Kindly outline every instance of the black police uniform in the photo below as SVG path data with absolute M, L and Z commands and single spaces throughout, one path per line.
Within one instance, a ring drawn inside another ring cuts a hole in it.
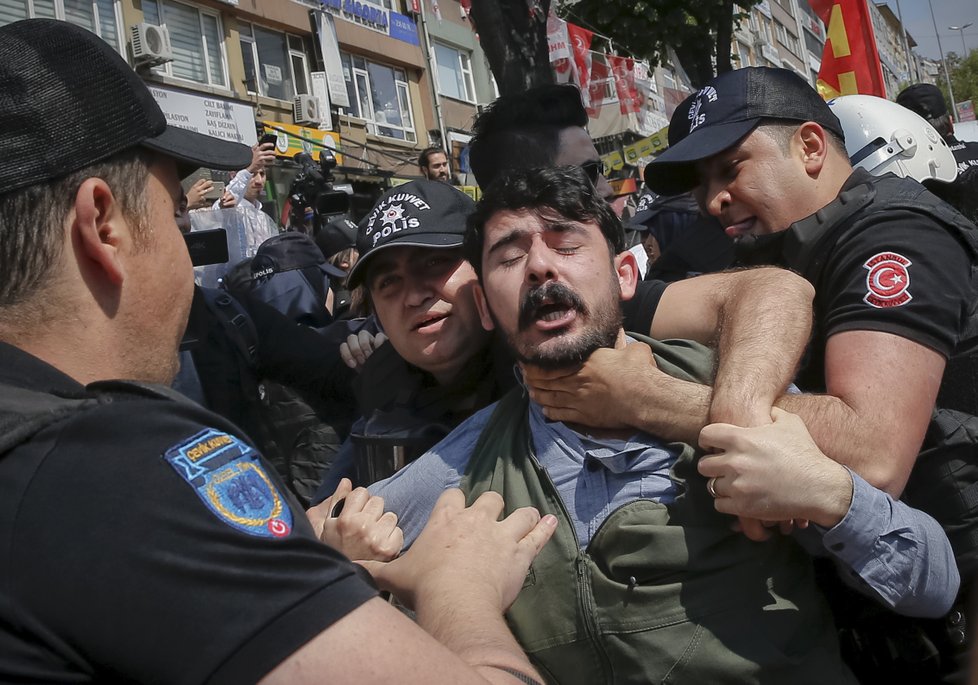
M 961 141 L 952 135 L 947 135 L 945 139 L 955 158 L 959 175 L 963 175 L 971 169 L 978 167 L 978 143 Z
M 820 211 L 777 234 L 739 241 L 742 262 L 778 264 L 797 270 L 815 286 L 813 341 L 797 384 L 807 392 L 825 391 L 825 349 L 828 338 L 843 331 L 864 330 L 892 333 L 928 347 L 949 360 L 931 427 L 903 497 L 909 504 L 925 510 L 943 524 L 954 549 L 966 592 L 978 552 L 978 509 L 967 493 L 978 487 L 978 469 L 972 466 L 975 444 L 947 445 L 947 435 L 966 436 L 976 408 L 976 384 L 969 379 L 974 364 L 977 251 L 976 227 L 913 180 L 887 175 L 875 177 L 857 168 L 845 184 L 838 198 Z M 955 625 L 902 618 L 867 605 L 829 580 L 849 664 L 864 682 L 914 683 L 925 682 L 956 682 L 954 672 L 963 666 L 964 631 L 960 621 Z M 916 393 L 916 388 L 895 386 L 894 392 Z M 902 370 L 898 367 L 891 370 L 898 379 Z
M 12 346 L 0 344 L 0 601 L 0 682 L 45 682 L 238 683 L 255 682 L 330 625 L 377 594 L 350 562 L 317 540 L 307 520 L 274 473 L 235 426 L 163 387 L 111 382 L 84 387 L 42 361 Z
M 814 216 L 795 223 L 786 231 L 760 238 L 753 246 L 742 240 L 738 246 L 742 262 L 777 264 L 796 270 L 815 286 L 815 321 L 810 353 L 798 382 L 803 391 L 820 392 L 825 390 L 824 351 L 829 336 L 849 330 L 868 330 L 892 333 L 924 345 L 949 359 L 964 340 L 976 296 L 972 280 L 973 257 L 955 234 L 949 222 L 959 221 L 963 230 L 975 231 L 960 215 L 936 199 L 915 181 L 890 175 L 875 177 L 857 168 L 842 188 L 843 203 L 838 200 Z
M 972 222 L 978 222 L 978 143 L 960 141 L 952 135 L 947 135 L 945 140 L 954 156 L 957 168 L 957 177 L 952 183 L 944 183 L 933 181 L 924 182 L 926 186 L 936 195 L 953 206 Z
M 263 302 L 247 299 L 241 302 L 222 290 L 196 288 L 184 346 L 191 355 L 199 391 L 196 395 L 183 372 L 174 387 L 244 429 L 268 461 L 274 465 L 294 495 L 305 505 L 325 474 L 357 414 L 354 397 L 350 385 L 356 374 L 341 361 L 339 344 L 357 330 L 357 323 L 339 322 L 318 331 L 299 324 Z

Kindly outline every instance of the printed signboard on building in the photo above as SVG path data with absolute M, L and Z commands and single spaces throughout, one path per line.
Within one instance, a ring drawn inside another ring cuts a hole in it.
M 339 165 L 343 163 L 343 155 L 339 153 L 341 141 L 339 133 L 331 131 L 323 131 L 316 128 L 304 127 L 271 121 L 261 121 L 265 125 L 266 131 L 277 135 L 275 151 L 277 156 L 292 159 L 297 153 L 304 152 L 311 154 L 313 158 L 318 160 L 319 153 L 325 146 L 333 151 Z
M 393 38 L 416 46 L 420 46 L 417 25 L 409 16 L 395 12 L 371 1 L 351 0 L 292 0 L 298 4 L 318 10 L 323 10 L 336 18 L 355 23 Z
M 162 87 L 150 85 L 149 89 L 162 110 L 169 124 L 215 137 L 251 145 L 257 143 L 257 134 L 254 119 L 254 111 L 251 106 L 208 95 L 204 96 Z

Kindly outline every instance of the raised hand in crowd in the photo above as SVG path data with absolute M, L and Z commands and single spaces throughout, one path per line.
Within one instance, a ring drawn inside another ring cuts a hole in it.
M 265 143 L 263 144 L 257 144 L 252 148 L 253 152 L 252 163 L 247 167 L 248 171 L 254 174 L 260 170 L 274 163 L 275 157 L 275 143 Z
M 192 210 L 204 208 L 210 204 L 210 201 L 206 199 L 206 195 L 213 189 L 213 183 L 210 179 L 204 178 L 199 178 L 186 193 L 187 201 L 187 209 Z
M 220 199 L 219 204 L 220 208 L 224 209 L 233 208 L 238 204 L 238 200 L 230 191 L 226 190 Z

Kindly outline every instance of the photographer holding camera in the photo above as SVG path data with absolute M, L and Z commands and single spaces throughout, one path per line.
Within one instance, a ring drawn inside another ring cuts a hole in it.
M 319 163 L 317 164 L 309 153 L 303 152 L 297 153 L 293 159 L 299 167 L 299 171 L 293 180 L 289 191 L 290 205 L 290 230 L 296 230 L 316 236 L 329 221 L 346 213 L 349 207 L 349 197 L 346 192 L 333 188 L 333 171 L 337 165 L 337 161 L 331 150 L 324 149 L 319 152 Z
M 266 166 L 273 164 L 275 159 L 275 142 L 260 142 L 253 147 L 252 162 L 247 168 L 240 170 L 228 184 L 222 197 L 215 201 L 212 206 L 215 209 L 239 206 L 250 207 L 261 212 L 262 204 L 259 198 L 267 180 Z

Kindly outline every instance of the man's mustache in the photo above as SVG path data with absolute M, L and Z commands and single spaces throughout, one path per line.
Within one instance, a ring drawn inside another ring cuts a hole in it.
M 532 325 L 535 320 L 539 318 L 538 313 L 546 301 L 547 306 L 558 308 L 571 309 L 587 315 L 587 306 L 578 294 L 566 286 L 558 282 L 549 282 L 541 286 L 527 292 L 520 305 L 518 324 L 519 330 L 524 330 Z

